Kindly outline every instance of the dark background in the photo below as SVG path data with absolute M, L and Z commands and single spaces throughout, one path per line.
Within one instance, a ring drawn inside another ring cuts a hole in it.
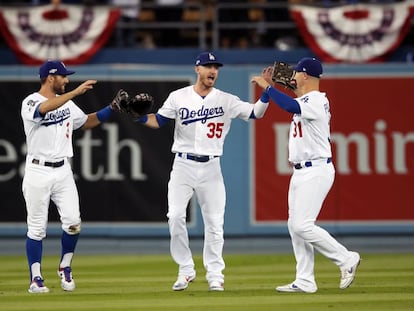
M 72 164 L 72 168 L 75 174 L 80 197 L 82 218 L 85 221 L 106 221 L 165 222 L 167 210 L 167 187 L 173 156 L 170 150 L 172 144 L 174 124 L 173 120 L 162 128 L 157 130 L 151 129 L 133 121 L 129 115 L 116 113 L 108 122 L 118 125 L 119 140 L 132 139 L 138 143 L 142 151 L 143 172 L 147 176 L 147 180 L 132 180 L 130 172 L 131 153 L 128 148 L 123 148 L 119 155 L 119 171 L 124 176 L 123 180 L 110 181 L 101 179 L 96 181 L 85 180 L 80 173 L 80 147 L 76 146 L 76 141 L 84 136 L 85 132 L 80 129 L 74 132 L 74 156 Z M 0 83 L 0 96 L 3 100 L 2 111 L 0 118 L 2 133 L 0 139 L 10 141 L 18 152 L 18 159 L 16 163 L 6 163 L 0 160 L 0 173 L 4 174 L 12 169 L 22 169 L 25 161 L 25 139 L 22 121 L 20 116 L 21 102 L 29 94 L 39 89 L 39 82 L 31 82 L 12 81 Z M 188 81 L 127 82 L 105 81 L 99 81 L 93 90 L 74 99 L 75 103 L 86 113 L 93 112 L 102 108 L 110 102 L 120 87 L 132 94 L 146 91 L 155 97 L 153 112 L 157 111 L 172 90 L 188 85 Z M 21 176 L 17 174 L 13 179 L 6 181 L 0 181 L 0 195 L 2 199 L 2 206 L 1 221 L 24 221 L 26 216 L 24 201 L 21 190 Z M 93 148 L 93 171 L 99 166 L 103 166 L 107 171 L 107 132 L 100 126 L 91 130 L 93 138 L 103 140 L 103 145 Z M 50 217 L 53 221 L 58 219 L 56 208 L 50 208 Z M 67 91 L 77 86 L 81 82 L 71 82 L 67 87 Z M 0 157 L 5 155 L 4 147 L 0 147 Z

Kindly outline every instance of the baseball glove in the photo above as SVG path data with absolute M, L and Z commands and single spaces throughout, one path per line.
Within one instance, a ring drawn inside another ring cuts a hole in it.
M 127 112 L 128 103 L 130 99 L 128 93 L 122 89 L 120 89 L 112 101 L 110 105 L 112 109 L 112 110 L 120 112 Z
M 277 60 L 274 64 L 273 68 L 272 81 L 287 88 L 291 90 L 295 90 L 297 86 L 296 87 L 296 82 L 293 77 L 295 73 L 293 68 L 291 67 L 286 63 L 278 61 Z
M 154 101 L 153 97 L 150 94 L 146 93 L 140 93 L 129 99 L 127 107 L 127 112 L 134 116 L 135 117 L 137 117 L 148 114 L 151 111 Z

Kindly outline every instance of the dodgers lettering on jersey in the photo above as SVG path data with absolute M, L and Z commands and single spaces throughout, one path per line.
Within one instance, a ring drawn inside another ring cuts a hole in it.
M 55 124 L 63 125 L 63 123 L 66 119 L 70 118 L 70 114 L 71 114 L 69 107 L 67 107 L 63 109 L 58 109 L 54 111 L 50 112 L 49 111 L 41 121 L 41 125 L 46 126 L 52 125 Z
M 202 121 L 200 122 L 205 123 L 208 119 L 212 119 L 224 115 L 224 112 L 223 107 L 204 108 L 204 104 L 200 109 L 196 110 L 191 110 L 187 108 L 180 108 L 179 111 L 179 117 L 183 124 L 185 125 L 194 122 Z
M 241 100 L 236 96 L 214 88 L 204 99 L 194 91 L 194 86 L 191 85 L 172 92 L 157 113 L 167 118 L 175 119 L 174 142 L 172 148 L 173 153 L 181 152 L 202 155 L 212 155 L 221 156 L 223 152 L 223 148 L 224 140 L 230 128 L 232 119 L 239 118 L 248 121 L 254 106 L 255 105 Z
M 71 100 L 67 102 L 56 110 L 48 112 L 44 117 L 40 116 L 37 112 L 38 106 L 47 99 L 37 92 L 30 95 L 23 100 L 21 110 L 21 116 L 23 121 L 24 129 L 26 136 L 27 150 L 27 154 L 35 158 L 44 159 L 48 161 L 55 161 L 73 156 L 72 137 L 72 132 L 82 126 L 87 121 L 87 115 Z
M 301 114 L 294 114 L 291 124 L 289 136 L 289 162 L 298 163 L 302 161 L 313 160 L 321 158 L 327 158 L 332 156 L 330 140 L 330 107 L 326 94 L 318 91 L 312 91 L 296 99 L 301 107 Z

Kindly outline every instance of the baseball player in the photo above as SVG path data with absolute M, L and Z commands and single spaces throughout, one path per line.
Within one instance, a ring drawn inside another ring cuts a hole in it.
M 319 91 L 319 82 L 323 71 L 321 62 L 314 58 L 303 58 L 297 63 L 292 81 L 296 86 L 295 92 L 297 98 L 292 98 L 279 91 L 272 86 L 272 67 L 265 68 L 261 76 L 253 77 L 252 81 L 257 83 L 276 103 L 282 109 L 293 114 L 289 135 L 289 160 L 293 167 L 293 172 L 290 182 L 288 196 L 289 215 L 288 220 L 288 227 L 296 260 L 296 278 L 291 284 L 275 287 L 278 292 L 300 292 L 313 293 L 317 291 L 314 273 L 314 248 L 329 259 L 341 269 L 340 289 L 344 289 L 350 286 L 355 277 L 356 270 L 360 262 L 360 255 L 356 252 L 349 251 L 322 228 L 315 224 L 323 203 L 333 183 L 335 171 L 331 158 L 332 157 L 330 141 L 330 105 L 325 93 Z
M 186 224 L 186 211 L 189 201 L 195 193 L 199 203 L 204 223 L 204 238 L 203 261 L 206 271 L 206 277 L 211 291 L 224 291 L 224 277 L 223 272 L 225 265 L 222 255 L 224 239 L 223 230 L 226 195 L 220 163 L 220 157 L 223 153 L 223 144 L 230 127 L 232 119 L 237 118 L 245 120 L 263 117 L 268 105 L 269 95 L 265 94 L 254 104 L 242 101 L 236 96 L 222 91 L 214 87 L 222 64 L 212 52 L 205 52 L 198 55 L 195 62 L 195 71 L 197 79 L 195 84 L 171 92 L 157 113 L 145 115 L 139 121 L 151 128 L 158 128 L 171 120 L 175 120 L 174 141 L 171 149 L 175 156 L 168 186 L 168 211 L 167 215 L 170 233 L 170 249 L 172 257 L 179 267 L 177 281 L 172 285 L 173 290 L 178 291 L 186 289 L 196 276 L 196 271 L 189 244 L 189 240 Z
M 78 128 L 89 129 L 95 127 L 109 118 L 112 113 L 111 105 L 91 114 L 86 114 L 71 100 L 75 97 L 83 94 L 92 88 L 97 81 L 93 80 L 87 80 L 71 91 L 65 93 L 65 88 L 69 81 L 68 76 L 75 72 L 68 70 L 61 61 L 48 61 L 41 65 L 39 72 L 41 85 L 40 90 L 29 95 L 22 101 L 21 113 L 26 137 L 27 153 L 22 189 L 26 204 L 28 229 L 26 243 L 26 251 L 30 274 L 30 282 L 29 293 L 46 293 L 50 290 L 45 286 L 41 270 L 42 248 L 42 241 L 46 236 L 49 203 L 51 199 L 56 205 L 59 213 L 63 231 L 61 239 L 62 252 L 61 259 L 58 269 L 62 289 L 66 291 L 72 291 L 76 288 L 72 273 L 71 264 L 81 227 L 81 223 L 78 194 L 70 164 L 68 160 L 73 156 L 72 143 L 72 132 Z

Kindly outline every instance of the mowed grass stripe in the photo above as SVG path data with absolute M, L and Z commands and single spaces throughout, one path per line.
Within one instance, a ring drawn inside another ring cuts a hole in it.
M 278 293 L 274 290 L 275 286 L 292 281 L 294 276 L 295 263 L 292 255 L 279 254 L 253 255 L 226 255 L 226 291 L 221 293 L 209 292 L 201 256 L 195 256 L 197 272 L 197 279 L 186 291 L 176 292 L 170 290 L 177 273 L 177 268 L 169 255 L 117 255 L 93 256 L 78 254 L 74 260 L 73 267 L 77 288 L 75 292 L 67 293 L 62 291 L 56 273 L 57 256 L 45 256 L 43 262 L 43 273 L 51 293 L 43 295 L 31 295 L 27 293 L 28 281 L 26 260 L 24 256 L 0 256 L 0 311 L 72 310 L 81 311 L 86 310 L 177 310 L 190 309 L 195 311 L 212 310 L 234 311 L 249 310 L 259 311 L 268 310 L 347 310 L 414 310 L 414 254 L 362 254 L 363 259 L 354 285 L 346 290 L 339 290 L 339 270 L 323 256 L 316 256 L 315 270 L 319 289 L 316 294 L 298 294 Z

